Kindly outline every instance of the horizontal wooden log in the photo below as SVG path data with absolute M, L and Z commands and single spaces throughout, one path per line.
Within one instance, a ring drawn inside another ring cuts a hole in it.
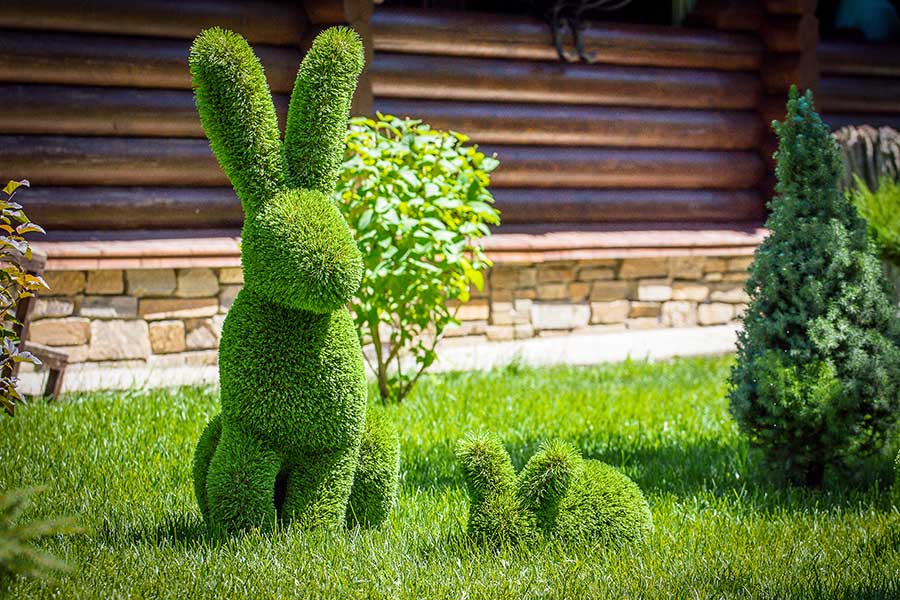
M 376 101 L 374 109 L 385 114 L 421 119 L 435 128 L 463 132 L 479 143 L 574 146 L 600 146 L 713 149 L 746 149 L 755 147 L 760 139 L 762 126 L 755 112 L 646 109 L 542 104 L 516 104 L 427 101 L 382 98 Z
M 762 25 L 760 32 L 765 47 L 768 52 L 789 53 L 808 51 L 816 47 L 819 37 L 818 33 L 819 27 L 818 19 L 812 14 L 804 15 L 772 15 L 767 18 Z
M 646 221 L 689 221 L 693 222 L 754 221 L 765 217 L 764 203 L 759 193 L 753 190 L 724 191 L 712 190 L 612 190 L 577 189 L 497 189 L 493 192 L 497 208 L 501 211 L 501 220 L 504 225 L 528 224 L 539 221 L 557 223 L 637 222 Z
M 20 199 L 31 218 L 50 231 L 102 229 L 110 230 L 135 229 L 219 228 L 240 227 L 243 221 L 241 205 L 231 188 L 221 187 L 210 188 L 78 187 L 33 187 L 22 194 Z
M 851 75 L 893 77 L 900 78 L 900 44 L 889 44 L 846 42 L 822 41 L 817 50 L 820 66 L 823 76 L 830 75 Z
M 851 113 L 900 113 L 900 78 L 894 79 L 867 77 L 844 77 L 828 76 L 822 78 L 819 84 L 818 107 L 822 111 L 832 113 L 846 112 Z
M 93 136 L 177 137 L 204 137 L 191 92 L 186 90 L 160 90 L 46 85 L 38 84 L 0 84 L 0 95 L 5 105 L 0 112 L 0 131 L 7 134 L 35 134 Z M 280 125 L 284 127 L 289 96 L 277 93 L 274 98 Z
M 570 148 L 515 146 L 481 146 L 481 150 L 489 154 L 496 153 L 502 165 L 492 174 L 491 183 L 497 187 L 598 188 L 662 188 L 683 189 L 692 188 L 738 189 L 755 187 L 763 176 L 763 164 L 756 152 L 587 148 Z
M 760 84 L 755 75 L 718 71 L 568 64 L 464 58 L 453 58 L 382 53 L 377 55 L 372 68 L 373 90 L 376 97 L 509 102 L 536 102 L 630 106 L 751 109 L 755 107 L 760 95 Z
M 148 88 L 190 89 L 191 80 L 187 62 L 190 40 L 174 40 L 60 33 L 39 33 L 16 31 L 2 31 L 0 35 L 0 82 L 19 83 L 37 83 Z M 274 46 L 256 45 L 253 49 L 264 65 L 270 87 L 275 91 L 284 93 L 291 91 L 302 56 L 300 49 Z
M 379 8 L 371 19 L 376 51 L 470 57 L 559 61 L 549 26 L 537 19 L 495 14 L 450 12 L 392 8 Z M 624 24 L 593 24 L 588 25 L 582 32 L 586 50 L 600 63 L 611 64 L 739 70 L 756 70 L 760 63 L 761 47 L 758 38 L 750 35 L 678 28 L 666 28 Z M 569 52 L 575 52 L 570 43 Z
M 834 130 L 847 126 L 852 126 L 869 125 L 873 127 L 890 127 L 894 129 L 900 130 L 900 113 L 891 114 L 877 113 L 859 113 L 855 114 L 841 113 L 830 113 L 826 114 L 822 114 L 822 119 L 826 123 Z
M 39 31 L 57 31 L 134 36 L 192 39 L 202 30 L 214 26 L 218 26 L 239 32 L 251 42 L 278 45 L 298 45 L 309 22 L 301 2 L 281 2 L 269 0 L 129 0 L 5 0 L 0 16 L 0 28 Z
M 236 228 L 242 226 L 243 216 L 239 202 L 230 188 L 62 187 L 31 188 L 21 196 L 31 218 L 50 230 L 115 230 L 203 228 Z M 502 222 L 507 225 L 537 223 L 580 223 L 662 221 L 720 222 L 725 220 L 748 221 L 762 219 L 765 205 L 757 191 L 680 190 L 506 189 L 497 187 L 494 191 L 496 205 L 502 212 Z
M 205 140 L 196 139 L 124 138 L 97 138 L 50 136 L 0 136 L 0 179 L 28 178 L 36 186 L 191 186 L 204 187 L 227 186 L 228 182 L 215 160 Z M 755 152 L 680 150 L 540 147 L 536 146 L 483 146 L 482 151 L 499 154 L 501 166 L 492 177 L 493 184 L 499 187 L 545 187 L 712 188 L 735 189 L 753 187 L 762 176 L 762 164 Z

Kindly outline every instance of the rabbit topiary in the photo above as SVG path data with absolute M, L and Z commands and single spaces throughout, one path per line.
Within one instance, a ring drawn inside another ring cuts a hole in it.
M 364 266 L 350 230 L 331 198 L 341 163 L 350 102 L 365 59 L 360 39 L 352 29 L 336 27 L 319 34 L 301 64 L 290 103 L 283 144 L 262 66 L 245 40 L 235 33 L 216 28 L 201 32 L 192 46 L 189 60 L 198 112 L 216 158 L 231 181 L 246 214 L 242 234 L 242 262 L 245 282 L 223 324 L 219 355 L 222 411 L 209 422 L 199 441 L 194 460 L 194 488 L 203 517 L 213 529 L 233 532 L 295 520 L 305 526 L 333 528 L 345 523 L 373 526 L 383 519 L 396 497 L 400 453 L 396 433 L 384 417 L 367 423 L 367 388 L 360 344 L 346 305 L 359 286 Z
M 558 441 L 543 443 L 517 476 L 510 457 L 497 437 L 489 435 L 469 435 L 458 444 L 457 452 L 470 498 L 468 529 L 470 535 L 477 540 L 498 544 L 534 541 L 540 534 L 570 540 L 592 539 L 605 544 L 619 544 L 643 540 L 653 528 L 651 511 L 638 486 L 629 478 L 611 466 L 595 460 L 585 460 L 572 445 Z

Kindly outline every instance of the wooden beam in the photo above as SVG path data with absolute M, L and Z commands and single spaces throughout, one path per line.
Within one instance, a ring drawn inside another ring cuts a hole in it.
M 752 152 L 628 149 L 510 146 L 482 146 L 481 150 L 489 154 L 496 153 L 502 165 L 490 177 L 494 187 L 587 188 L 656 188 L 689 189 L 697 188 L 736 189 L 749 188 L 758 184 L 764 172 L 762 161 Z
M 315 24 L 326 24 L 330 25 L 360 22 L 367 22 L 371 20 L 374 7 L 373 0 L 303 0 L 302 2 L 310 21 Z
M 79 34 L 10 31 L 0 35 L 0 82 L 21 83 L 36 83 L 144 88 L 190 89 L 191 83 L 187 62 L 190 40 L 172 40 L 115 36 L 99 36 Z M 254 50 L 264 66 L 270 87 L 276 92 L 289 93 L 292 89 L 302 54 L 299 48 L 256 45 Z
M 826 123 L 834 130 L 847 126 L 854 125 L 852 126 L 868 125 L 874 127 L 890 127 L 894 129 L 900 130 L 900 113 L 889 114 L 885 113 L 830 113 L 826 114 L 822 114 L 822 119 Z
M 422 119 L 434 128 L 457 131 L 467 134 L 477 143 L 544 145 L 719 149 L 753 149 L 760 139 L 762 127 L 755 113 L 747 111 L 676 110 L 545 104 L 506 104 L 502 103 L 425 101 L 398 99 L 377 99 L 375 109 L 385 114 Z
M 667 190 L 663 189 L 641 190 L 549 189 L 499 188 L 493 191 L 497 207 L 501 212 L 501 220 L 506 225 L 533 223 L 536 218 L 555 223 L 637 222 L 650 220 L 667 221 L 720 222 L 725 220 L 752 221 L 764 218 L 764 203 L 759 193 L 754 190 Z
M 534 102 L 682 108 L 714 108 L 751 109 L 756 107 L 760 96 L 759 80 L 752 74 L 715 71 L 568 64 L 409 55 L 383 53 L 378 55 L 372 70 L 375 97 L 510 102 Z
M 34 186 L 102 186 L 225 187 L 229 183 L 214 159 L 206 141 L 201 139 L 104 138 L 43 136 L 0 136 L 0 178 L 11 179 L 29 178 Z M 740 189 L 754 186 L 762 176 L 762 164 L 754 153 L 733 151 L 542 147 L 538 146 L 496 146 L 480 148 L 487 153 L 498 153 L 502 165 L 491 178 L 496 187 L 698 188 Z
M 271 0 L 127 0 L 27 0 L 6 0 L 0 14 L 0 28 L 36 31 L 49 31 L 191 39 L 204 29 L 217 26 L 236 31 L 253 43 L 297 46 L 309 23 L 301 2 L 280 2 Z
M 900 113 L 900 78 L 896 79 L 869 77 L 848 77 L 826 76 L 820 82 L 818 96 L 819 100 L 818 109 L 824 112 L 835 113 L 843 112 L 850 113 L 882 113 L 895 114 Z
M 22 194 L 22 200 L 30 217 L 49 230 L 134 229 L 225 228 L 240 227 L 244 220 L 240 203 L 231 188 L 137 187 L 35 187 Z
M 892 77 L 900 78 L 900 44 L 882 44 L 824 41 L 818 47 L 818 56 L 821 70 L 823 75 L 850 75 Z
M 375 47 L 378 52 L 393 52 L 450 56 L 555 61 L 559 60 L 548 25 L 538 19 L 516 18 L 493 14 L 432 11 L 385 7 L 376 11 L 372 19 Z M 594 24 L 588 25 L 581 33 L 586 47 L 599 63 L 612 64 L 735 70 L 754 70 L 759 67 L 762 48 L 758 39 L 753 35 L 675 28 L 665 28 L 624 24 Z
M 760 30 L 761 37 L 768 52 L 787 53 L 799 53 L 816 48 L 819 38 L 818 32 L 819 26 L 818 19 L 811 14 L 803 15 L 768 15 Z
M 763 12 L 760 6 L 756 1 L 746 0 L 699 0 L 689 15 L 687 23 L 691 25 L 698 25 L 724 31 L 746 31 L 750 32 L 758 30 L 763 18 Z
M 0 94 L 5 106 L 0 111 L 0 131 L 6 134 L 30 134 L 96 136 L 175 137 L 205 138 L 194 103 L 192 92 L 185 90 L 153 90 L 149 89 L 64 86 L 37 84 L 0 84 Z M 274 100 L 279 121 L 283 131 L 288 103 L 288 95 L 274 94 Z
M 816 0 L 763 0 L 763 8 L 767 13 L 785 15 L 815 14 L 818 1 Z

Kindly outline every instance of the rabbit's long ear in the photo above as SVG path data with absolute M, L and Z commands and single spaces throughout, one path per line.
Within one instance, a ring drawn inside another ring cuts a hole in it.
M 261 64 L 244 38 L 232 32 L 218 28 L 204 30 L 197 38 L 191 48 L 189 61 L 197 107 L 202 124 L 217 160 L 230 180 L 247 213 L 251 212 L 287 185 L 278 124 L 272 100 Z
M 324 31 L 317 36 L 300 67 L 291 99 L 288 113 L 284 147 L 289 171 L 293 184 L 304 189 L 316 189 L 328 195 L 333 193 L 343 157 L 345 138 L 351 100 L 365 62 L 362 42 L 354 30 L 344 27 L 334 27 Z

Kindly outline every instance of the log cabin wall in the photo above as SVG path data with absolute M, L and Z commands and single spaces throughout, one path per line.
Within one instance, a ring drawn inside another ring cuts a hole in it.
M 283 128 L 289 94 L 304 50 L 318 30 L 330 24 L 348 23 L 360 32 L 368 49 L 372 46 L 368 27 L 372 3 L 353 0 L 140 0 L 83 0 L 7 0 L 0 11 L 0 174 L 1 180 L 29 178 L 33 186 L 25 200 L 31 217 L 52 232 L 62 230 L 203 229 L 240 227 L 243 218 L 240 205 L 211 153 L 194 108 L 187 62 L 191 41 L 203 29 L 215 25 L 238 31 L 248 39 L 263 63 Z M 354 112 L 367 114 L 371 108 L 371 86 L 365 73 L 354 101 Z
M 596 54 L 596 64 L 561 63 L 552 44 L 549 28 L 539 20 L 518 17 L 377 8 L 371 22 L 376 53 L 372 74 L 375 109 L 385 113 L 420 118 L 438 128 L 455 129 L 468 134 L 488 153 L 496 152 L 502 164 L 492 178 L 492 187 L 504 224 L 644 222 L 748 222 L 761 220 L 765 204 L 758 190 L 765 171 L 759 152 L 763 129 L 758 113 L 763 90 L 759 74 L 764 47 L 755 33 L 610 24 L 590 26 L 584 33 L 587 49 Z

